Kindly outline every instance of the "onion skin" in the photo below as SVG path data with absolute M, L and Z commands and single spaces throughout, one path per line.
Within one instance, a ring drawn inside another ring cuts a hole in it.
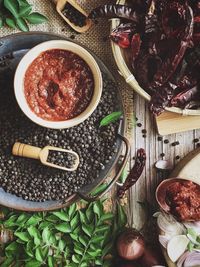
M 121 258 L 117 258 L 115 261 L 113 266 L 116 267 L 141 267 L 141 264 L 138 263 L 138 261 L 132 261 L 134 262 L 124 260 Z
M 162 265 L 166 264 L 164 259 L 163 258 L 162 253 L 160 249 L 161 248 L 154 248 L 146 247 L 143 255 L 140 260 L 142 267 L 151 267 L 155 265 Z
M 127 260 L 135 260 L 139 258 L 143 255 L 145 249 L 145 245 L 143 237 L 139 232 L 133 229 L 126 229 L 119 237 L 117 241 L 117 250 L 120 257 Z
M 121 264 L 116 267 L 139 267 L 139 265 L 135 263 L 121 263 Z

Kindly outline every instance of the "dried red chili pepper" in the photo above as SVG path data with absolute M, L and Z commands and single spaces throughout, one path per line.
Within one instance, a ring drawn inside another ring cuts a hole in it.
M 143 171 L 146 161 L 146 154 L 144 149 L 141 148 L 137 150 L 137 154 L 135 162 L 135 164 L 131 170 L 125 182 L 122 187 L 119 188 L 117 194 L 118 197 L 121 198 L 123 197 L 125 193 L 129 188 L 135 184 L 140 177 Z
M 142 42 L 139 34 L 137 33 L 133 35 L 131 42 L 131 49 L 132 65 L 134 69 L 135 58 L 136 59 L 140 51 L 141 46 L 141 42 Z
M 105 4 L 107 5 L 102 5 L 92 10 L 90 14 L 89 13 L 89 18 L 94 19 L 96 19 L 100 17 L 117 18 L 123 18 L 128 19 L 137 23 L 138 22 L 140 21 L 141 17 L 142 16 L 138 14 L 134 8 L 125 5 L 113 4 Z
M 149 50 L 150 54 L 158 55 L 163 57 L 163 56 L 167 54 L 169 50 L 171 50 L 178 46 L 179 42 L 177 39 L 173 38 L 167 38 L 169 39 L 165 39 L 159 40 L 152 45 L 152 46 Z
M 199 93 L 198 87 L 196 86 L 192 87 L 194 88 L 187 89 L 184 91 L 173 97 L 171 101 L 171 105 L 174 106 L 178 107 L 183 108 L 187 105 L 186 104 L 195 99 L 196 97 Z
M 169 106 L 170 102 L 174 95 L 175 90 L 178 87 L 171 83 L 167 83 L 167 84 L 155 92 L 151 98 L 151 100 L 149 104 L 149 108 L 153 115 L 157 116 L 161 114 L 164 111 L 165 107 Z
M 189 6 L 185 6 L 185 12 L 187 19 L 187 24 L 184 31 L 184 36 L 181 40 L 179 45 L 174 49 L 169 57 L 163 62 L 161 67 L 157 72 L 154 77 L 154 79 L 150 86 L 151 86 L 152 89 L 157 89 L 158 87 L 162 87 L 170 78 L 174 73 L 175 72 L 178 65 L 182 59 L 188 46 L 192 36 L 193 30 L 193 14 L 192 10 Z
M 199 67 L 200 65 L 200 45 L 197 46 L 193 49 L 190 50 L 185 57 L 185 59 L 190 67 L 190 69 L 198 65 Z
M 165 33 L 167 37 L 175 37 L 175 38 L 179 37 L 178 35 L 184 31 L 185 24 L 186 26 L 188 17 L 187 19 L 186 5 L 184 5 L 180 3 L 177 1 L 172 1 L 174 2 L 169 2 L 165 7 L 165 9 L 163 13 L 162 14 L 162 24 L 164 32 Z
M 162 63 L 162 61 L 160 57 L 152 55 L 148 53 L 144 53 L 146 52 L 144 50 L 140 52 L 135 63 L 135 69 L 137 78 L 140 82 L 140 84 L 146 88 L 148 91 L 150 82 L 152 82 L 154 75 L 156 72 L 160 67 Z M 149 68 L 151 65 L 151 71 L 150 68 Z
M 145 32 L 146 34 L 154 32 L 158 31 L 157 30 L 157 26 L 158 26 L 157 24 L 158 20 L 155 10 L 156 12 L 156 6 L 155 8 L 156 2 L 156 0 L 152 0 L 147 14 L 145 17 Z
M 200 15 L 199 15 L 195 17 L 194 18 L 194 26 L 193 35 L 193 39 L 194 45 L 199 45 L 200 39 Z
M 200 101 L 196 101 L 195 99 L 195 101 L 191 101 L 186 104 L 184 108 L 185 109 L 199 109 L 200 107 Z
M 120 46 L 120 47 L 125 48 L 129 48 L 131 46 L 131 42 L 133 35 L 137 32 L 136 25 L 132 23 L 123 23 L 121 24 L 111 32 L 110 36 L 111 40 Z

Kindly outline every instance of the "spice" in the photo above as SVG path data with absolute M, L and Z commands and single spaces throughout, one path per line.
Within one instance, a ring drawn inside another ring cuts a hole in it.
M 141 123 L 137 123 L 137 126 L 140 127 L 143 125 Z
M 88 106 L 92 98 L 94 89 L 94 78 L 91 70 L 87 63 L 78 55 L 70 51 L 59 49 L 51 49 L 40 54 L 30 65 L 25 73 L 24 86 L 24 91 L 27 102 L 32 111 L 40 118 L 50 121 L 62 121 L 74 118 L 83 112 Z
M 144 128 L 142 131 L 143 134 L 146 134 L 147 132 L 146 128 L 145 130 Z
M 180 156 L 178 155 L 174 158 L 177 160 L 181 159 L 180 158 Z
M 164 141 L 164 144 L 168 144 L 169 142 L 168 138 L 167 140 L 166 138 Z
M 47 157 L 47 162 L 63 167 L 67 168 L 71 168 L 75 165 L 76 161 L 76 156 L 70 153 L 62 152 L 51 150 L 49 150 L 48 159 Z
M 197 139 L 196 137 L 193 141 L 194 143 L 198 143 L 199 141 L 198 137 Z
M 146 160 L 146 155 L 145 150 L 141 148 L 137 150 L 137 154 L 135 162 L 135 164 L 131 170 L 127 178 L 122 187 L 119 188 L 117 194 L 119 198 L 122 198 L 127 190 L 137 182 L 137 181 L 140 177 L 142 173 L 145 166 Z
M 146 137 L 145 133 L 144 135 L 142 135 L 143 138 L 147 138 Z
M 176 141 L 172 143 L 172 146 L 175 146 L 180 144 L 179 141 Z
M 165 156 L 165 153 L 161 153 L 160 156 L 163 157 Z
M 164 140 L 163 139 L 163 137 L 162 136 L 158 136 L 157 140 L 160 141 Z
M 75 39 L 75 35 L 70 35 L 70 39 L 74 40 Z
M 170 207 L 170 212 L 174 215 L 178 217 L 181 221 L 188 221 L 193 220 L 197 221 L 200 220 L 200 186 L 190 181 L 184 181 L 180 182 L 175 182 L 168 186 L 166 190 L 166 201 L 167 203 Z
M 79 11 L 68 2 L 65 5 L 63 11 L 62 9 L 62 14 L 68 19 L 69 19 L 70 22 L 77 26 L 82 27 L 86 25 L 86 21 L 87 17 L 81 12 Z

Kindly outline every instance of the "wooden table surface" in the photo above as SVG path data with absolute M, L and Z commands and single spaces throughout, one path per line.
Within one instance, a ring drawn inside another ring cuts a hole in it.
M 147 202 L 153 205 L 153 207 L 156 207 L 155 195 L 155 191 L 156 187 L 162 179 L 155 169 L 154 165 L 157 160 L 161 159 L 165 159 L 170 161 L 174 166 L 186 155 L 193 150 L 198 146 L 198 142 L 194 142 L 194 139 L 200 138 L 200 130 L 190 131 L 185 132 L 171 135 L 163 136 L 163 141 L 158 141 L 158 134 L 156 128 L 155 122 L 153 118 L 150 114 L 148 108 L 148 103 L 141 97 L 133 93 L 134 103 L 134 111 L 137 119 L 135 128 L 133 130 L 134 139 L 133 139 L 131 151 L 131 157 L 135 156 L 135 150 L 141 147 L 146 150 L 147 157 L 146 166 L 144 171 L 141 177 L 137 182 L 135 186 L 133 186 L 129 192 L 129 204 L 128 209 L 129 219 L 129 223 L 138 229 L 140 229 L 143 224 L 146 220 L 147 216 L 143 207 L 137 202 Z M 147 130 L 146 137 L 145 139 L 143 136 L 142 130 Z M 173 146 L 174 141 L 179 141 L 179 145 Z M 170 141 L 166 145 L 165 140 Z M 175 158 L 179 155 L 180 159 Z M 132 166 L 134 162 L 132 159 Z M 141 122 L 142 126 L 139 127 Z

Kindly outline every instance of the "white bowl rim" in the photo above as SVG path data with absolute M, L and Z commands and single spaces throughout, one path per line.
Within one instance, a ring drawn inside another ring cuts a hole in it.
M 46 41 L 39 44 L 30 49 L 22 58 L 17 66 L 14 78 L 14 90 L 15 96 L 19 106 L 25 115 L 31 120 L 35 123 L 39 125 L 47 128 L 58 129 L 62 129 L 69 128 L 75 126 L 79 124 L 85 120 L 93 113 L 97 106 L 100 100 L 102 92 L 103 83 L 101 71 L 96 61 L 92 55 L 85 48 L 80 45 L 70 41 L 66 40 L 49 40 L 51 41 Z M 71 51 L 79 56 L 87 63 L 91 70 L 93 74 L 95 84 L 92 98 L 89 104 L 85 110 L 80 114 L 72 119 L 61 121 L 51 121 L 45 120 L 38 116 L 33 112 L 29 106 L 25 97 L 24 90 L 24 76 L 28 67 L 33 61 L 36 58 L 43 52 L 47 51 L 52 49 L 65 49 L 63 50 Z

